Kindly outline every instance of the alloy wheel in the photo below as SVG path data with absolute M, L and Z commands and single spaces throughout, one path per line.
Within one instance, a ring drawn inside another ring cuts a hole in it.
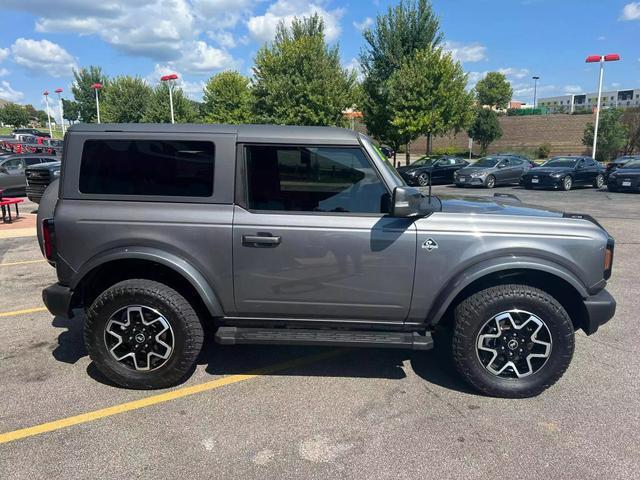
M 568 176 L 563 179 L 563 187 L 565 191 L 567 191 L 571 190 L 572 186 L 572 178 L 569 176 Z
M 598 174 L 596 178 L 596 188 L 601 189 L 604 183 L 604 179 L 603 175 L 599 174 Z
M 428 174 L 424 173 L 423 173 L 419 175 L 417 179 L 420 186 L 427 186 L 429 182 L 429 178 Z

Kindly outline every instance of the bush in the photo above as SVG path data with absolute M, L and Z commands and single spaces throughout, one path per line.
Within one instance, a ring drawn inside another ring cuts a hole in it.
M 543 144 L 542 144 L 537 148 L 536 153 L 537 158 L 546 158 L 549 156 L 551 149 L 551 145 L 547 143 Z
M 459 153 L 458 148 L 457 148 L 453 146 L 447 146 L 449 147 L 444 147 L 434 148 L 432 151 L 432 155 L 435 156 L 454 156 L 458 154 Z

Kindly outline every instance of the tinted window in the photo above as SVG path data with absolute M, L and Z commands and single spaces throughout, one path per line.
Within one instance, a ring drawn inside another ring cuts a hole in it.
M 486 157 L 479 160 L 472 166 L 476 167 L 494 167 L 499 162 L 500 158 L 494 157 Z
M 625 169 L 640 169 L 640 160 L 634 160 L 627 163 L 622 167 L 620 168 Z
M 523 160 L 518 158 L 512 157 L 510 161 L 511 164 L 517 166 L 519 166 L 523 164 L 524 163 Z
M 389 194 L 360 148 L 322 147 L 249 146 L 245 149 L 248 175 L 248 200 L 250 209 L 267 210 L 322 212 L 379 213 L 388 211 Z
M 158 196 L 210 197 L 213 191 L 214 161 L 214 146 L 212 142 L 199 141 L 121 140 L 87 140 L 84 145 L 80 174 L 80 189 L 81 193 L 99 194 Z
M 554 157 L 542 165 L 548 167 L 566 167 L 573 168 L 576 164 L 577 159 L 568 157 Z
M 39 158 L 26 158 L 25 161 L 27 166 L 33 165 L 41 163 L 41 159 Z

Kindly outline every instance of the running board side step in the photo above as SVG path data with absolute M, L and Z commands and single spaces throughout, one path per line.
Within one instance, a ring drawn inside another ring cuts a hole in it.
M 413 332 L 393 332 L 315 329 L 281 328 L 253 328 L 220 326 L 215 335 L 215 341 L 220 344 L 228 345 L 239 344 L 272 344 L 358 347 L 401 348 L 419 350 L 430 350 L 433 346 L 433 341 L 430 333 L 420 334 Z

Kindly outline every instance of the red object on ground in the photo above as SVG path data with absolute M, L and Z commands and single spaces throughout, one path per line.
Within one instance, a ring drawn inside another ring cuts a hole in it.
M 7 223 L 11 223 L 13 219 L 10 209 L 11 205 L 15 205 L 16 213 L 16 219 L 19 215 L 18 204 L 23 202 L 25 200 L 21 198 L 16 198 L 4 197 L 0 202 L 1 213 L 2 217 L 2 221 Z M 8 222 L 6 217 L 8 216 Z

